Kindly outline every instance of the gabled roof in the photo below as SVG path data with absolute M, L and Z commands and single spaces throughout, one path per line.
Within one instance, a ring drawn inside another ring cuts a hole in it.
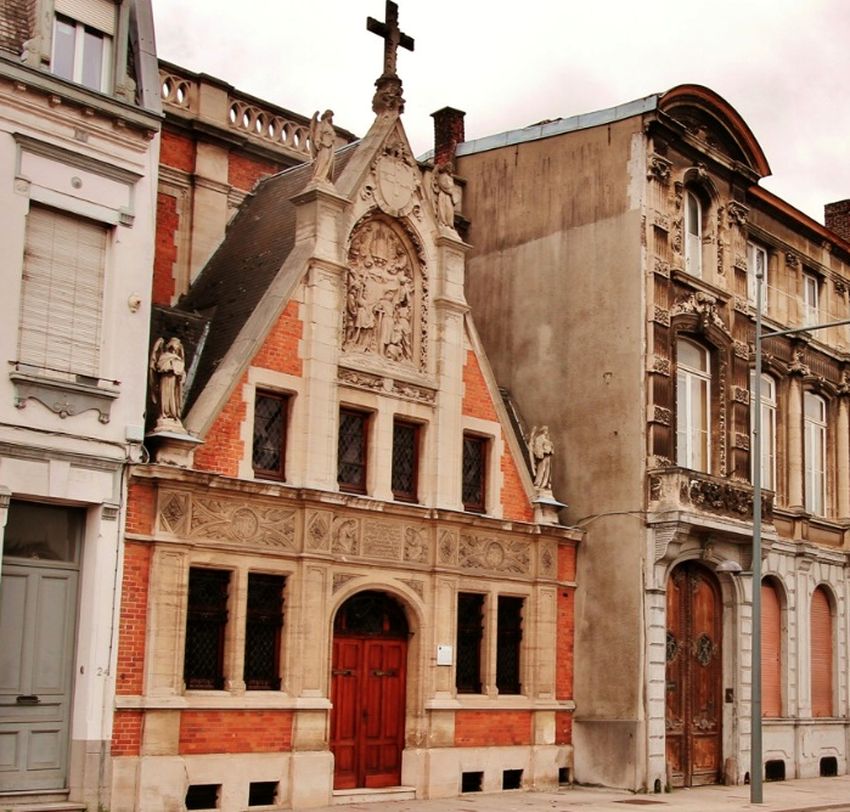
M 263 179 L 242 205 L 228 228 L 224 239 L 188 292 L 178 301 L 177 310 L 198 313 L 206 317 L 209 323 L 208 336 L 191 382 L 184 409 L 187 413 L 277 275 L 295 243 L 296 208 L 290 199 L 304 190 L 311 178 L 312 168 L 310 164 L 302 164 Z M 361 142 L 355 142 L 336 151 L 334 180 L 338 177 Z

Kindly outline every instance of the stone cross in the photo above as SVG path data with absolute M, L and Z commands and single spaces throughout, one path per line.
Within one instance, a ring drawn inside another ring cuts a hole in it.
M 385 14 L 387 22 L 381 22 L 371 17 L 367 17 L 367 29 L 371 32 L 376 34 L 384 39 L 384 77 L 396 76 L 396 66 L 397 50 L 399 46 L 411 51 L 414 51 L 414 39 L 406 34 L 400 31 L 398 24 L 398 5 L 394 2 L 387 0 Z

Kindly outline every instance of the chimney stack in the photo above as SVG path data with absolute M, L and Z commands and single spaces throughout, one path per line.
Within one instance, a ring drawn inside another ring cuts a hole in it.
M 825 226 L 832 231 L 845 241 L 850 243 L 850 198 L 840 201 L 826 204 L 824 208 Z
M 435 142 L 434 147 L 434 162 L 435 166 L 454 161 L 457 146 L 465 140 L 464 123 L 465 112 L 449 107 L 445 107 L 432 114 L 434 121 Z

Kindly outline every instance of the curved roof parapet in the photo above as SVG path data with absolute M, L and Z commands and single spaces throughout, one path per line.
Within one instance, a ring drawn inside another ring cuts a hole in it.
M 727 147 L 738 153 L 735 157 L 747 165 L 761 178 L 771 174 L 771 169 L 761 147 L 747 124 L 737 111 L 724 99 L 713 91 L 703 86 L 694 84 L 683 84 L 675 87 L 663 94 L 658 101 L 658 109 L 690 128 L 698 128 L 703 125 L 716 132 L 719 126 Z

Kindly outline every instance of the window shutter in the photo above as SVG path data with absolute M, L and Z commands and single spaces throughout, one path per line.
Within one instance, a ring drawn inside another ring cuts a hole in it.
M 762 715 L 766 717 L 781 717 L 781 606 L 776 587 L 769 583 L 763 583 L 761 591 L 762 663 Z
M 116 4 L 110 0 L 55 0 L 55 12 L 64 15 L 114 37 L 115 30 Z
M 832 617 L 828 599 L 824 589 L 820 587 L 813 592 L 811 604 L 811 651 L 810 655 L 811 671 L 811 691 L 812 713 L 813 717 L 828 717 L 833 715 L 832 662 L 833 637 L 832 632 Z
M 98 377 L 104 266 L 106 245 L 106 227 L 74 216 L 34 206 L 28 214 L 22 290 L 19 359 L 22 363 L 48 370 Z

